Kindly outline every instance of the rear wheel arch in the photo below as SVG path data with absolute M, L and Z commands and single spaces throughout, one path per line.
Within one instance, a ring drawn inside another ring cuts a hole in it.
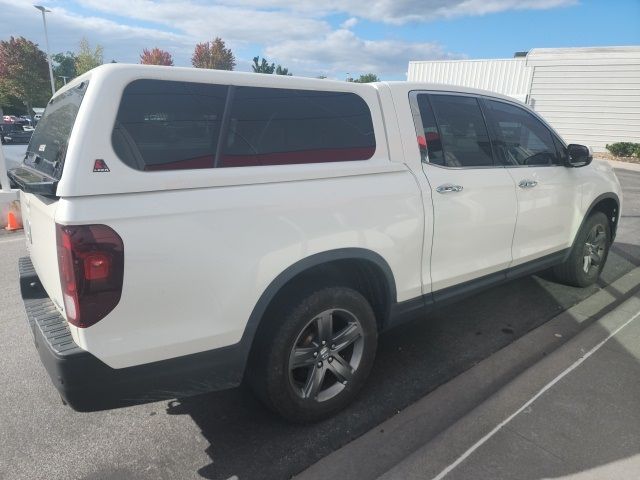
M 264 291 L 257 302 L 250 316 L 241 342 L 244 343 L 248 356 L 257 336 L 265 334 L 269 327 L 268 322 L 269 312 L 285 303 L 289 295 L 304 289 L 308 290 L 330 286 L 343 286 L 352 288 L 362 294 L 370 303 L 375 313 L 379 329 L 383 328 L 389 317 L 391 308 L 397 299 L 395 279 L 392 270 L 384 258 L 371 250 L 356 248 L 347 248 L 327 251 L 309 256 L 291 265 L 277 276 Z

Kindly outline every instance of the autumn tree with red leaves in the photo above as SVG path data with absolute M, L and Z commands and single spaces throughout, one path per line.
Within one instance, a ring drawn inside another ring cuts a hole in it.
M 153 48 L 152 50 L 144 49 L 142 54 L 140 56 L 140 64 L 151 65 L 173 66 L 174 64 L 173 59 L 170 53 L 161 49 L 157 48 Z
M 192 65 L 197 68 L 202 68 L 224 70 L 233 70 L 236 64 L 235 58 L 231 50 L 227 48 L 224 41 L 217 36 L 212 42 L 206 42 L 197 44 L 192 57 Z

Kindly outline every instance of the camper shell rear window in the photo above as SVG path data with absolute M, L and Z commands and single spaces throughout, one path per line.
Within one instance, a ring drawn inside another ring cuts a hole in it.
M 37 125 L 29 143 L 24 161 L 24 164 L 56 180 L 60 180 L 66 155 L 70 135 L 89 82 L 85 81 L 74 87 L 53 97 L 49 102 L 42 116 Z
M 365 101 L 355 93 L 324 91 L 235 86 L 156 80 L 136 80 L 125 88 L 112 134 L 112 143 L 116 153 L 124 163 L 135 169 L 145 171 L 257 166 L 366 160 L 373 156 L 376 146 L 371 113 Z

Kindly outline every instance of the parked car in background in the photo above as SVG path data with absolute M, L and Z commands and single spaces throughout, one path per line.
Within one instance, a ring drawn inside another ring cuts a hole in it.
M 15 123 L 18 119 L 19 118 L 14 115 L 4 115 L 3 118 L 3 123 Z
M 615 235 L 620 213 L 621 188 L 607 162 L 594 162 L 587 146 L 568 144 L 528 106 L 499 94 L 453 86 L 400 82 L 363 84 L 272 75 L 117 64 L 100 66 L 61 88 L 48 104 L 21 165 L 8 173 L 19 188 L 29 257 L 20 259 L 20 285 L 41 360 L 62 397 L 76 410 L 92 411 L 234 387 L 245 378 L 268 407 L 298 423 L 322 419 L 345 407 L 364 385 L 375 357 L 379 332 L 423 315 L 431 309 L 498 283 L 553 267 L 558 280 L 580 288 L 596 283 Z
M 16 123 L 4 123 L 0 125 L 0 140 L 2 144 L 17 143 L 29 143 L 34 130 L 33 127 L 28 126 L 25 128 L 22 124 Z

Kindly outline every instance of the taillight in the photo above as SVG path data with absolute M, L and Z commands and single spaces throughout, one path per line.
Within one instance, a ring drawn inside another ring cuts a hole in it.
M 114 230 L 105 225 L 77 225 L 67 226 L 56 224 L 59 271 L 67 320 L 77 327 L 86 328 L 96 323 L 113 310 L 120 300 L 122 289 L 124 265 L 124 252 L 122 239 Z

